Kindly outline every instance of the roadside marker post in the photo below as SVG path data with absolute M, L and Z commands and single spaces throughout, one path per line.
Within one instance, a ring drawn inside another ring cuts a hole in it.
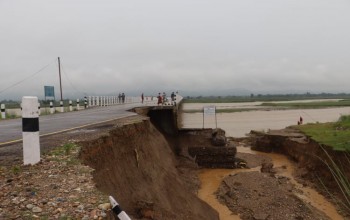
M 1 104 L 1 117 L 2 119 L 6 119 L 6 113 L 5 108 L 5 104 Z
M 109 196 L 109 199 L 112 206 L 112 211 L 117 215 L 120 220 L 131 220 L 131 219 L 121 208 L 115 199 L 111 196 Z
M 22 124 L 23 146 L 23 157 L 24 165 L 31 164 L 37 164 L 40 160 L 40 152 L 39 129 L 39 118 L 38 101 L 37 97 L 28 96 L 24 96 L 22 99 Z
M 84 100 L 84 107 L 86 110 L 87 106 L 87 97 L 85 95 Z
M 80 100 L 78 98 L 76 102 L 77 102 L 77 111 L 78 111 L 80 107 L 79 104 Z
M 38 114 L 40 117 L 41 113 L 41 109 L 40 102 L 38 102 Z
M 69 111 L 72 111 L 73 110 L 72 106 L 72 102 L 73 101 L 69 100 Z
M 50 102 L 50 114 L 53 114 L 54 113 L 53 102 Z
M 60 111 L 63 113 L 64 112 L 63 101 L 60 101 Z

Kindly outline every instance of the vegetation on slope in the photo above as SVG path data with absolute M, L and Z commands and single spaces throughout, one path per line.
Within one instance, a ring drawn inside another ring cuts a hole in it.
M 308 124 L 301 126 L 297 127 L 304 133 L 309 136 L 313 139 L 321 144 L 327 145 L 332 147 L 336 150 L 341 151 L 350 151 L 350 115 L 342 115 L 337 122 L 333 123 L 322 123 Z

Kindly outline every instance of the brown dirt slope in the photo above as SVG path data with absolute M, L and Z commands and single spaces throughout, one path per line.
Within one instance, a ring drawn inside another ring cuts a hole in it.
M 218 213 L 205 203 L 189 190 L 187 185 L 179 178 L 179 174 L 176 168 L 176 159 L 167 142 L 161 133 L 151 124 L 149 120 L 143 120 L 142 122 L 116 127 L 109 132 L 109 134 L 87 142 L 82 142 L 83 147 L 80 156 L 83 161 L 95 169 L 93 176 L 98 188 L 105 193 L 114 196 L 124 209 L 135 218 L 141 218 L 137 204 L 152 204 L 151 215 L 156 219 L 203 219 L 213 220 L 218 219 Z

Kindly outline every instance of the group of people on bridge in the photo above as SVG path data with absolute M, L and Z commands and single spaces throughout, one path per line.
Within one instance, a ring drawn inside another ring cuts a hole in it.
M 164 105 L 168 103 L 168 100 L 165 92 L 162 93 L 164 94 L 159 93 L 157 97 L 157 101 L 158 99 L 157 104 L 160 105 Z M 173 105 L 175 103 L 176 99 L 175 100 L 176 96 L 174 92 L 172 92 L 171 95 L 171 105 Z
M 125 93 L 119 93 L 118 98 L 119 103 L 125 103 Z

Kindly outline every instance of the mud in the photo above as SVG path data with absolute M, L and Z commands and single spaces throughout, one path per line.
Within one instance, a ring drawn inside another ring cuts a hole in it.
M 270 219 L 284 219 L 288 220 L 297 219 L 329 219 L 325 214 L 320 212 L 310 205 L 306 204 L 293 193 L 294 188 L 293 186 L 286 177 L 270 175 L 270 173 L 262 173 L 258 171 L 254 171 L 252 172 L 246 172 L 230 175 L 224 178 L 219 188 L 216 193 L 219 200 L 225 203 L 232 212 L 240 214 L 240 218 L 244 220 L 257 219 L 261 220 Z
M 178 172 L 187 172 L 184 164 L 177 169 L 177 160 L 166 140 L 160 132 L 151 124 L 149 120 L 144 120 L 141 122 L 128 125 L 110 130 L 108 135 L 100 137 L 95 140 L 80 143 L 83 145 L 80 157 L 84 162 L 95 169 L 93 175 L 98 189 L 107 194 L 114 196 L 123 207 L 126 212 L 133 216 L 133 219 L 141 219 L 139 204 L 145 202 L 153 204 L 149 211 L 154 219 L 206 219 L 211 220 L 218 219 L 218 213 L 208 205 L 202 201 L 192 192 L 194 188 L 190 178 L 183 180 Z M 193 164 L 186 167 L 195 168 Z
M 219 219 L 218 213 L 211 207 L 196 196 L 205 199 L 202 192 L 198 192 L 201 186 L 198 175 L 203 176 L 205 170 L 200 169 L 188 152 L 188 145 L 194 146 L 208 142 L 199 135 L 197 139 L 180 133 L 176 136 L 159 132 L 146 116 L 138 116 L 127 119 L 115 121 L 74 131 L 43 138 L 42 147 L 45 152 L 65 142 L 80 142 L 83 146 L 80 155 L 81 159 L 95 170 L 93 174 L 96 187 L 107 195 L 113 195 L 126 211 L 131 215 L 132 219 L 194 219 Z M 239 214 L 242 219 L 327 219 L 327 216 L 311 207 L 308 203 L 295 196 L 298 191 L 294 186 L 290 178 L 276 175 L 279 171 L 289 167 L 280 166 L 275 169 L 270 169 L 269 173 L 250 173 L 234 174 L 226 178 L 210 188 L 218 189 L 216 196 L 231 210 L 224 211 L 226 217 L 232 217 L 231 212 Z M 334 186 L 328 172 L 311 155 L 319 155 L 320 151 L 309 139 L 303 139 L 301 135 L 293 132 L 279 132 L 261 135 L 257 134 L 251 139 L 231 139 L 238 145 L 244 145 L 248 147 L 252 144 L 258 149 L 271 152 L 278 152 L 288 155 L 300 164 L 297 170 L 298 181 L 307 186 L 317 187 L 316 180 L 317 176 L 309 175 L 317 172 L 324 177 L 329 186 Z M 0 148 L 1 164 L 5 166 L 21 163 L 21 144 Z M 247 167 L 254 169 L 262 164 L 271 162 L 268 156 L 256 155 L 238 152 L 237 157 L 247 161 Z M 211 200 L 216 200 L 215 195 L 208 194 Z M 203 132 L 212 132 L 209 128 Z M 335 154 L 334 158 L 342 159 Z M 205 183 L 201 185 L 206 188 Z
M 297 162 L 298 168 L 296 171 L 295 175 L 302 184 L 310 185 L 328 197 L 331 195 L 337 200 L 341 201 L 344 199 L 336 182 L 327 164 L 332 164 L 330 160 L 331 158 L 342 171 L 349 180 L 350 178 L 350 167 L 344 165 L 349 164 L 347 152 L 335 151 L 330 147 L 325 145 L 321 145 L 313 140 L 294 129 L 290 127 L 285 129 L 277 130 L 272 130 L 267 133 L 253 132 L 253 136 L 255 140 L 253 144 L 253 149 L 254 149 L 266 152 L 276 152 L 284 154 L 293 160 Z M 323 185 L 324 184 L 328 191 L 327 193 Z M 339 209 L 345 208 L 340 206 Z

